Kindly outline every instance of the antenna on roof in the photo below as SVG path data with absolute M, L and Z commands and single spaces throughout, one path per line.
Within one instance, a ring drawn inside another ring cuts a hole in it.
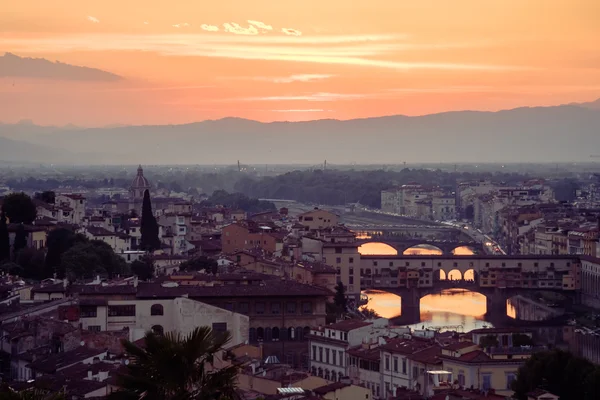
M 240 162 L 238 159 L 237 163 L 238 167 L 238 172 L 241 172 Z

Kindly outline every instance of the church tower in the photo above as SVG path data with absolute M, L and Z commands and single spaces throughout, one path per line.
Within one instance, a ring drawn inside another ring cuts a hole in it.
M 131 201 L 132 200 L 142 200 L 146 190 L 150 190 L 151 187 L 149 181 L 144 177 L 143 172 L 141 164 L 138 168 L 136 177 L 132 181 L 129 191 Z

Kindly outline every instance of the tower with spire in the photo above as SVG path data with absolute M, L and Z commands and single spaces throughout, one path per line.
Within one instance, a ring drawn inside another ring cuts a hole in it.
M 134 201 L 141 201 L 143 198 L 145 190 L 150 190 L 151 187 L 149 181 L 144 177 L 143 173 L 143 169 L 141 165 L 139 165 L 136 176 L 133 180 L 129 189 L 130 199 Z

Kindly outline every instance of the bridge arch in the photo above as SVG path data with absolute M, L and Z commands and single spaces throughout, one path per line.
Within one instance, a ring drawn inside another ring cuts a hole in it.
M 462 245 L 453 249 L 451 252 L 452 255 L 461 256 L 467 256 L 477 254 L 477 249 L 472 246 Z
M 410 247 L 404 250 L 402 254 L 405 255 L 443 255 L 444 251 L 437 246 L 429 244 L 419 244 Z
M 459 281 L 463 279 L 463 273 L 458 269 L 453 269 L 449 271 L 446 276 L 446 279 L 452 281 Z
M 362 255 L 398 255 L 398 250 L 394 247 L 388 243 L 375 241 L 374 241 L 364 243 L 358 247 L 358 252 Z

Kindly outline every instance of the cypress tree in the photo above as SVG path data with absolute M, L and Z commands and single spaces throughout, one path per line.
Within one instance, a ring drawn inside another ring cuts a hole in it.
M 16 231 L 15 238 L 13 245 L 13 255 L 15 260 L 17 259 L 18 253 L 20 250 L 27 247 L 27 232 L 26 232 L 23 224 L 20 224 Z
M 159 238 L 159 227 L 155 217 L 153 215 L 149 191 L 145 189 L 142 207 L 141 228 L 140 226 L 141 234 L 140 249 L 150 252 L 161 248 L 161 242 Z
M 8 230 L 6 221 L 6 217 L 4 213 L 0 213 L 0 263 L 1 263 L 10 259 L 10 243 Z

